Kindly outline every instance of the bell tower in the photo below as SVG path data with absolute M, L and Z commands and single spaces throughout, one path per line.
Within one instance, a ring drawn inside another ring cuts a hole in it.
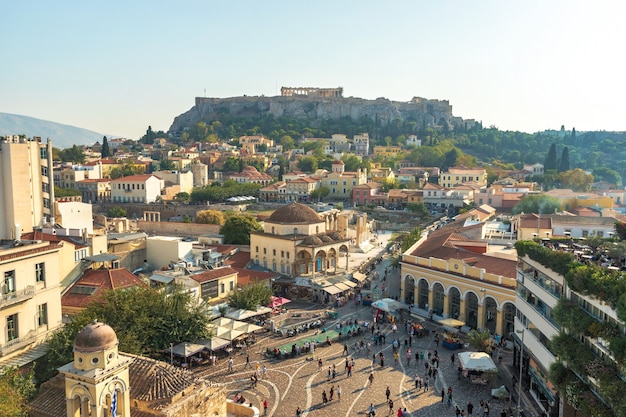
M 65 377 L 65 384 L 67 417 L 130 417 L 129 374 L 129 366 L 132 358 L 118 354 L 118 339 L 113 329 L 106 324 L 94 321 L 79 332 L 74 343 L 74 361 L 58 369 Z

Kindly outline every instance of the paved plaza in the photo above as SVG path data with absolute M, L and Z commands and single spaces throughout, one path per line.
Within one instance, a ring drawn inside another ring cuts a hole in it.
M 451 351 L 435 344 L 434 332 L 441 330 L 433 323 L 425 322 L 425 326 L 431 330 L 431 334 L 422 338 L 414 338 L 411 344 L 412 357 L 408 364 L 405 357 L 405 340 L 409 335 L 400 323 L 395 334 L 390 323 L 381 325 L 381 332 L 386 334 L 385 344 L 376 346 L 369 331 L 360 336 L 345 339 L 349 347 L 348 357 L 344 353 L 344 345 L 340 343 L 318 346 L 312 355 L 306 354 L 281 360 L 265 357 L 265 350 L 295 343 L 299 340 L 319 336 L 322 341 L 326 340 L 323 334 L 315 335 L 315 329 L 293 337 L 285 337 L 264 333 L 257 335 L 257 342 L 248 349 L 247 353 L 239 352 L 232 355 L 234 364 L 232 373 L 228 369 L 228 359 L 222 359 L 214 366 L 196 368 L 194 372 L 213 381 L 226 384 L 228 399 L 240 394 L 263 414 L 263 401 L 268 400 L 267 416 L 294 417 L 299 406 L 303 416 L 367 416 L 369 404 L 376 406 L 376 416 L 385 416 L 390 414 L 385 391 L 389 387 L 393 404 L 393 415 L 397 416 L 398 408 L 406 408 L 408 415 L 430 417 L 455 416 L 455 407 L 465 410 L 469 401 L 475 405 L 473 416 L 483 416 L 478 403 L 482 400 L 490 400 L 490 416 L 499 416 L 501 411 L 509 406 L 508 402 L 490 399 L 490 389 L 503 384 L 499 376 L 494 376 L 488 386 L 475 385 L 464 378 L 459 379 L 456 358 L 452 364 L 451 355 L 460 351 Z M 334 328 L 337 322 L 344 323 L 348 320 L 373 321 L 373 308 L 368 306 L 357 306 L 352 302 L 336 309 L 339 318 L 326 321 L 324 328 Z M 426 378 L 424 362 L 415 363 L 415 352 L 424 352 L 424 358 L 435 350 L 439 352 L 440 362 L 436 379 L 431 378 L 429 390 L 415 389 L 415 375 Z M 392 296 L 399 295 L 399 271 L 389 267 L 390 260 L 386 258 L 377 267 L 381 282 L 373 281 L 371 287 L 382 286 L 385 269 L 389 271 L 386 281 L 386 291 Z M 307 313 L 324 312 L 320 305 L 305 303 L 291 303 L 289 313 Z M 354 350 L 354 342 L 362 339 L 371 343 L 371 352 Z M 395 337 L 400 341 L 399 362 L 394 364 L 392 342 Z M 253 387 L 250 379 L 258 363 L 260 377 L 257 384 Z M 354 360 L 355 366 L 350 377 L 346 370 L 346 357 Z M 361 262 L 378 255 L 374 250 L 360 256 L 355 262 Z M 502 365 L 510 364 L 511 352 L 505 352 Z M 336 377 L 329 380 L 328 371 L 334 364 L 336 371 Z M 378 358 L 379 352 L 384 352 L 385 366 L 381 367 Z M 452 403 L 448 405 L 447 397 L 448 387 L 452 387 Z M 321 397 L 324 390 L 329 400 L 325 405 Z M 250 356 L 251 366 L 246 366 L 246 353 Z M 377 361 L 372 364 L 372 353 L 376 355 Z M 373 373 L 373 384 L 369 383 L 369 375 Z M 442 389 L 447 395 L 442 404 Z M 405 314 L 404 319 L 418 320 Z M 318 359 L 322 359 L 322 367 L 318 367 Z M 390 235 L 380 237 L 386 242 Z M 262 371 L 264 365 L 267 369 L 265 377 Z M 334 394 L 331 401 L 331 387 Z M 341 398 L 337 395 L 340 387 Z

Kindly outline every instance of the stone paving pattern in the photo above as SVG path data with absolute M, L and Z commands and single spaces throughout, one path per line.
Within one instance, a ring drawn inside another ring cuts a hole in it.
M 458 379 L 457 362 L 451 363 L 451 350 L 435 345 L 434 334 L 439 328 L 434 323 L 424 322 L 425 326 L 431 330 L 431 335 L 413 340 L 411 348 L 413 355 L 409 364 L 406 364 L 404 344 L 407 333 L 401 324 L 395 336 L 390 324 L 381 325 L 381 331 L 387 335 L 385 346 L 374 346 L 370 332 L 366 333 L 362 339 L 372 342 L 373 353 L 354 352 L 354 341 L 361 338 L 348 338 L 350 357 L 356 361 L 351 377 L 347 376 L 343 343 L 335 343 L 329 347 L 318 347 L 313 356 L 305 354 L 292 358 L 281 360 L 266 358 L 264 354 L 267 347 L 274 348 L 313 336 L 315 329 L 291 338 L 265 333 L 257 335 L 257 343 L 248 349 L 251 365 L 246 368 L 246 354 L 242 352 L 233 353 L 234 367 L 232 374 L 228 370 L 228 359 L 222 359 L 214 366 L 203 366 L 193 370 L 199 375 L 227 385 L 228 399 L 239 393 L 263 413 L 262 403 L 266 398 L 269 404 L 267 415 L 279 417 L 295 417 L 297 407 L 301 408 L 303 416 L 367 416 L 368 405 L 375 404 L 377 417 L 389 415 L 385 392 L 389 386 L 394 405 L 393 416 L 397 415 L 398 407 L 406 408 L 410 416 L 438 417 L 443 416 L 455 417 L 455 405 L 464 410 L 470 400 L 475 406 L 473 416 L 482 416 L 478 404 L 481 399 L 491 401 L 490 416 L 499 416 L 502 410 L 509 407 L 508 401 L 490 399 L 490 389 L 504 384 L 501 375 L 494 376 L 487 386 L 474 385 L 464 378 Z M 425 373 L 423 362 L 416 364 L 414 357 L 415 351 L 433 352 L 437 348 L 440 357 L 439 374 L 433 386 L 427 391 L 415 389 L 414 377 L 417 372 L 423 378 Z M 335 310 L 340 314 L 337 320 L 326 320 L 325 328 L 334 328 L 337 321 L 356 320 L 372 322 L 374 309 L 368 306 L 356 306 L 352 301 Z M 392 295 L 399 294 L 399 271 L 389 267 L 390 259 L 386 259 L 376 267 L 382 281 L 386 267 L 389 271 L 385 284 Z M 288 305 L 290 313 L 302 312 L 308 314 L 325 311 L 319 304 L 293 303 Z M 262 374 L 255 387 L 251 386 L 250 378 L 258 362 L 260 370 L 264 364 L 267 368 L 266 378 Z M 394 336 L 400 340 L 400 362 L 394 365 L 392 346 Z M 441 400 L 441 389 L 447 391 L 449 385 L 453 390 L 453 400 L 451 406 Z M 385 355 L 385 366 L 381 367 L 378 360 L 372 365 L 372 353 L 378 354 L 381 350 Z M 359 257 L 351 255 L 356 265 L 377 254 L 371 251 Z M 334 385 L 334 398 L 325 405 L 322 400 L 322 391 L 329 392 Z M 501 367 L 511 366 L 512 354 L 505 350 Z M 337 374 L 334 380 L 328 380 L 328 367 L 335 364 Z M 374 376 L 373 384 L 369 384 L 368 377 L 372 372 Z M 383 282 L 374 281 L 371 287 L 381 286 Z M 318 358 L 322 358 L 323 366 L 318 370 Z M 339 385 L 342 392 L 339 400 L 337 392 Z M 381 235 L 381 240 L 391 235 Z

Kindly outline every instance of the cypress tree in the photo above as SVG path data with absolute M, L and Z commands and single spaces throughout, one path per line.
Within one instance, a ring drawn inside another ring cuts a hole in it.
M 557 169 L 557 164 L 556 147 L 554 143 L 553 143 L 550 148 L 547 155 L 544 165 L 544 171 L 555 170 Z
M 564 147 L 562 151 L 562 153 L 560 161 L 559 172 L 563 172 L 571 170 L 570 169 L 570 163 L 569 158 L 568 147 Z
M 103 139 L 101 150 L 101 157 L 104 158 L 111 156 L 111 153 L 110 148 L 108 142 L 108 140 L 106 136 L 104 136 Z

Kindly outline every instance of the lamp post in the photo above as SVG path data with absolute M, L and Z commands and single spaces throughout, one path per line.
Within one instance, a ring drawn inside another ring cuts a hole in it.
M 518 417 L 521 415 L 521 397 L 522 383 L 523 365 L 524 343 L 524 337 L 525 329 L 517 330 L 516 329 L 516 333 L 521 334 L 521 345 L 519 363 L 519 369 L 518 392 L 518 400 L 517 407 Z
M 170 345 L 170 365 L 173 365 L 173 342 L 171 342 Z
M 483 312 L 482 317 L 483 323 L 483 327 L 486 328 L 487 328 L 486 317 L 487 317 L 487 313 L 486 294 L 486 289 L 482 288 L 480 288 L 480 292 L 482 293 L 483 301 L 482 299 Z

